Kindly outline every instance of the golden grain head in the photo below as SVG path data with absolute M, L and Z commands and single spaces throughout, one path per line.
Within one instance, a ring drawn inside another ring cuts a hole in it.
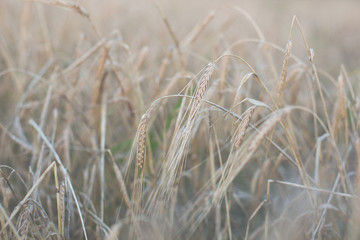
M 285 86 L 287 73 L 289 60 L 292 43 L 290 39 L 287 44 L 287 45 L 283 62 L 282 71 L 280 77 L 279 88 L 278 86 L 277 100 L 278 104 L 280 104 L 283 92 L 283 90 Z
M 209 81 L 215 67 L 215 64 L 213 63 L 209 63 L 206 67 L 204 71 L 204 72 L 200 78 L 197 89 L 194 95 L 194 100 L 191 108 L 190 115 L 190 119 L 194 119 L 194 118 L 198 111 L 199 111 L 201 102 L 204 96 L 205 95 L 209 85 Z
M 252 108 L 248 109 L 242 121 L 241 121 L 236 134 L 235 139 L 235 148 L 239 148 L 241 145 L 245 136 L 247 128 L 249 127 L 249 124 L 252 116 L 255 110 L 255 107 L 250 107 Z
M 60 209 L 61 219 L 64 220 L 65 216 L 64 217 L 65 213 L 65 190 L 66 192 L 65 184 L 63 181 L 60 185 L 60 189 L 59 193 L 60 197 Z
M 138 128 L 138 135 L 137 154 L 137 166 L 141 169 L 142 169 L 144 164 L 146 152 L 146 135 L 148 118 L 148 114 L 147 113 L 143 115 L 140 121 Z

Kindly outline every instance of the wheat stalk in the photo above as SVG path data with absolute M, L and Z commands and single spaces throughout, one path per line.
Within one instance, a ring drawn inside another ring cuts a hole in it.
M 88 12 L 81 6 L 71 1 L 57 0 L 34 0 L 32 1 L 40 2 L 51 5 L 53 5 L 61 7 L 68 9 L 70 9 L 84 17 L 89 18 L 90 16 Z
M 238 88 L 237 89 L 234 99 L 233 107 L 234 106 L 235 106 L 240 102 L 242 94 L 241 93 L 242 86 L 253 76 L 256 77 L 256 74 L 252 72 L 245 74 L 242 79 Z
M 339 112 L 341 119 L 344 119 L 346 116 L 346 99 L 344 85 L 345 84 L 343 75 L 341 73 L 338 77 L 337 91 L 337 95 L 339 106 Z
M 141 68 L 142 67 L 145 60 L 148 55 L 150 50 L 149 47 L 146 46 L 142 48 L 139 55 L 138 59 L 136 63 L 135 72 L 138 72 Z
M 159 69 L 157 80 L 157 82 L 159 85 L 162 81 L 164 77 L 168 66 L 170 62 L 169 58 L 165 58 L 164 60 L 163 58 L 161 65 Z
M 95 127 L 97 135 L 100 136 L 101 126 L 100 127 L 102 105 L 103 97 L 105 90 L 105 79 L 107 74 L 106 69 L 106 62 L 108 55 L 108 50 L 104 49 L 99 60 L 98 65 L 96 70 L 94 87 L 93 88 L 93 96 L 92 103 L 94 108 L 93 109 L 93 123 Z
M 215 12 L 211 11 L 209 14 L 202 22 L 194 27 L 190 33 L 182 46 L 183 47 L 185 47 L 195 42 L 201 34 L 206 27 L 211 21 L 215 16 Z
M 338 137 L 337 136 L 340 121 L 346 118 L 346 99 L 344 87 L 344 79 L 341 73 L 338 77 L 337 88 L 337 101 L 336 101 L 333 113 L 332 120 L 332 129 L 334 134 L 334 138 Z
M 227 79 L 228 70 L 230 62 L 230 58 L 229 57 L 225 57 L 225 58 L 222 62 L 220 70 L 220 89 L 221 91 L 224 87 Z M 231 54 L 229 53 L 224 53 L 227 54 Z
M 255 151 L 259 146 L 262 141 L 277 124 L 290 112 L 291 108 L 284 108 L 276 111 L 269 119 L 265 121 L 259 130 L 259 132 L 251 143 L 249 147 L 249 151 Z

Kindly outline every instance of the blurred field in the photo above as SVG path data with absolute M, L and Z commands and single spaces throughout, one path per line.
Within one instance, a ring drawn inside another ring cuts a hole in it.
M 360 75 L 360 18 L 358 1 L 203 1 L 119 1 L 1 0 L 0 6 L 0 239 L 359 239 L 360 143 L 359 132 L 360 99 L 358 95 Z

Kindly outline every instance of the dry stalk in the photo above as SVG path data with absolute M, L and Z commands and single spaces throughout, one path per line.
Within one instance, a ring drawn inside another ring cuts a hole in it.
M 25 54 L 28 52 L 25 50 L 29 48 L 27 39 L 25 38 L 28 36 L 30 29 L 29 25 L 31 21 L 32 4 L 30 1 L 26 1 L 23 6 L 22 12 L 21 15 L 21 24 L 19 44 L 18 49 L 20 50 L 19 53 L 20 53 L 19 60 L 19 67 L 24 68 L 26 68 L 26 57 L 29 55 Z
M 165 73 L 170 61 L 168 60 L 170 59 L 166 58 L 162 60 L 162 63 L 159 69 L 158 78 L 157 77 L 158 83 L 161 83 L 164 77 Z
M 344 87 L 344 79 L 341 73 L 338 77 L 337 88 L 337 99 L 334 110 L 332 118 L 332 129 L 334 134 L 334 138 L 336 139 L 339 127 L 341 126 L 341 121 L 345 119 L 346 117 L 346 99 Z
M 339 117 L 340 113 L 339 108 L 339 103 L 338 100 L 335 104 L 332 117 L 332 129 L 334 136 L 335 140 L 337 137 L 337 132 L 339 121 Z M 327 155 L 327 159 L 329 159 L 330 155 L 330 150 Z
M 249 147 L 249 151 L 254 151 L 258 148 L 262 141 L 278 123 L 289 113 L 291 109 L 289 108 L 284 108 L 276 111 L 269 119 L 264 122 L 259 132 L 254 138 Z
M 148 55 L 150 50 L 149 51 L 149 47 L 146 46 L 142 48 L 139 55 L 138 59 L 136 63 L 135 72 L 138 72 L 141 68 L 142 67 L 145 60 Z
M 246 230 L 245 237 L 244 239 L 247 240 L 248 238 L 249 229 L 251 220 L 253 219 L 258 212 L 266 202 L 266 199 L 262 201 L 253 212 L 251 216 L 250 216 L 248 221 Z
M 81 224 L 84 236 L 86 240 L 88 239 L 84 221 L 80 207 L 80 205 L 76 194 L 70 179 L 67 173 L 67 170 L 63 164 L 59 156 L 55 150 L 53 146 L 49 141 L 48 139 L 33 119 L 29 119 L 29 124 L 33 127 L 50 150 L 52 153 L 55 159 L 55 161 L 51 163 L 47 169 L 46 169 L 38 180 L 30 190 L 24 198 L 26 200 L 29 196 L 34 190 L 33 190 L 42 180 L 46 174 L 53 166 L 56 162 L 59 166 L 61 171 L 67 182 L 67 186 L 68 186 L 75 203 L 76 209 L 77 209 Z M 10 220 L 15 216 L 18 210 L 19 209 L 15 208 L 11 215 L 9 219 Z M 25 200 L 22 200 L 18 205 L 23 202 Z
M 166 57 L 163 61 L 159 71 L 159 80 L 161 80 L 164 76 L 168 65 L 173 58 L 174 49 L 172 47 L 168 49 L 167 55 Z M 167 60 L 165 61 L 164 61 L 165 59 Z
M 105 67 L 108 54 L 107 50 L 105 49 L 104 49 L 99 61 L 95 76 L 95 82 L 93 90 L 93 100 L 92 98 L 93 103 L 92 103 L 94 108 L 93 110 L 93 114 L 94 124 L 97 130 L 98 137 L 100 134 L 100 127 L 101 109 L 100 107 L 102 103 L 104 90 L 105 90 L 105 83 L 106 71 Z
M 12 224 L 11 222 L 12 220 L 20 210 L 23 211 L 23 208 L 28 200 L 35 190 L 45 177 L 53 168 L 56 163 L 54 162 L 52 162 L 47 168 L 33 185 L 29 191 L 28 189 L 28 191 L 24 198 L 19 202 L 18 203 L 12 212 L 10 216 L 10 217 L 7 218 L 7 222 L 3 225 L 0 231 L 0 235 L 5 230 L 7 226 Z
M 48 114 L 49 108 L 49 107 L 51 100 L 53 88 L 53 84 L 51 84 L 48 89 L 46 95 L 45 101 L 42 110 L 40 119 L 40 125 L 41 129 L 43 129 L 46 122 L 46 118 Z M 52 78 L 53 78 L 55 74 L 53 73 L 51 77 Z
M 221 79 L 218 79 L 214 81 L 212 85 L 208 88 L 206 96 L 204 99 L 205 100 L 210 100 L 214 95 L 215 94 L 219 84 L 220 80 Z
M 167 17 L 162 10 L 160 6 L 157 2 L 154 2 L 157 9 L 162 18 L 165 25 L 175 45 L 177 52 L 179 56 L 180 63 L 182 70 L 185 70 L 185 65 L 183 61 L 183 56 L 182 54 L 181 47 L 174 31 L 169 22 Z
M 159 88 L 161 83 L 162 83 L 164 77 L 167 69 L 169 65 L 171 58 L 172 60 L 173 55 L 173 51 L 170 49 L 167 55 L 162 61 L 161 65 L 159 69 L 158 76 L 156 80 L 157 85 L 158 84 L 157 88 Z
M 213 11 L 211 12 L 210 12 L 208 16 L 203 20 L 201 24 L 196 25 L 190 33 L 185 41 L 185 42 L 183 45 L 183 47 L 185 47 L 195 42 L 201 34 L 206 27 L 211 21 L 215 16 L 215 12 Z
M 160 184 L 151 194 L 152 195 L 148 205 L 148 211 L 153 213 L 153 215 L 159 215 L 164 205 L 159 203 L 170 200 L 171 191 L 175 183 L 180 178 L 177 178 L 182 172 L 184 156 L 183 156 L 188 145 L 191 134 L 195 121 L 196 116 L 200 108 L 202 102 L 208 89 L 209 81 L 214 69 L 215 65 L 213 62 L 207 65 L 198 83 L 196 91 L 194 94 L 187 120 L 184 126 L 180 127 L 183 118 L 181 113 L 179 113 L 175 125 L 176 133 L 170 145 L 166 159 L 163 163 Z M 183 97 L 183 101 L 179 112 L 184 111 L 183 110 L 185 102 Z M 140 131 L 139 129 L 139 140 L 140 138 Z
M 56 163 L 54 166 L 54 176 L 56 192 L 56 199 L 57 207 L 58 225 L 58 230 L 62 235 L 63 230 L 62 229 L 61 215 L 60 204 L 60 189 L 58 176 Z
M 287 71 L 288 69 L 288 65 L 290 54 L 290 52 L 292 44 L 291 40 L 288 40 L 287 47 L 286 45 L 286 50 L 283 63 L 282 70 L 280 78 L 279 86 L 278 90 L 277 99 L 278 106 L 280 104 L 284 87 L 286 82 Z
M 100 39 L 95 45 L 76 60 L 70 65 L 62 71 L 63 75 L 66 76 L 73 72 L 76 69 L 84 62 L 90 57 L 99 49 L 104 46 L 107 41 L 104 37 L 103 39 Z M 119 82 L 119 85 L 122 89 L 123 91 L 123 87 L 121 82 Z
M 20 240 L 22 239 L 19 234 L 16 228 L 12 222 L 9 222 L 9 225 L 12 231 L 13 232 L 9 232 L 9 234 L 12 234 L 12 238 L 10 239 L 15 239 Z M 2 205 L 1 203 L 0 206 L 0 212 L 2 213 L 0 218 L 1 220 L 0 222 L 1 226 L 4 226 L 6 226 L 5 225 L 4 221 L 10 218 L 8 216 L 6 211 Z M 2 227 L 2 229 L 0 232 L 0 237 L 7 237 L 8 234 L 6 231 L 2 231 L 5 229 Z M 5 240 L 9 239 L 7 238 L 5 238 Z
M 104 209 L 105 189 L 105 154 L 106 134 L 106 130 L 107 120 L 106 116 L 107 110 L 106 97 L 106 93 L 102 95 L 101 115 L 100 124 L 100 150 L 101 150 L 99 162 L 100 180 L 101 189 L 100 200 L 100 216 L 101 220 L 103 220 L 104 214 Z
M 47 4 L 61 7 L 72 10 L 77 13 L 84 17 L 88 18 L 90 17 L 88 12 L 81 6 L 71 1 L 57 0 L 31 0 L 34 1 L 41 2 Z
M 280 165 L 283 160 L 283 153 L 280 153 L 280 154 L 277 158 L 275 162 L 270 171 L 270 172 L 269 176 L 273 176 L 276 172 L 278 169 Z
M 183 78 L 184 77 L 180 74 L 176 74 L 175 76 L 171 77 L 171 79 L 169 79 L 169 83 L 166 85 L 164 90 L 162 91 L 161 96 L 165 96 L 170 94 L 171 90 L 175 87 L 179 80 Z M 160 87 L 161 86 L 158 86 L 158 90 Z M 159 94 L 157 91 L 156 94 Z
M 358 186 L 356 186 L 358 193 L 357 193 L 359 196 L 360 192 L 360 139 L 358 136 L 355 143 L 356 159 L 357 159 L 356 163 L 357 161 L 357 165 L 356 172 L 357 170 L 356 185 Z
M 230 58 L 229 57 L 225 57 L 225 58 L 222 62 L 220 69 L 220 91 L 222 91 L 225 85 L 227 78 L 228 70 L 230 62 Z M 224 54 L 228 54 L 230 53 L 226 53 Z
M 247 82 L 250 77 L 255 76 L 256 76 L 255 73 L 251 72 L 246 74 L 245 74 L 242 79 L 238 88 L 237 89 L 236 94 L 234 98 L 234 102 L 233 105 L 235 106 L 240 102 L 241 98 L 241 90 L 243 85 Z
M 295 16 L 293 21 L 297 21 L 296 22 L 301 33 L 302 38 L 308 53 L 309 59 L 311 66 L 313 78 L 315 81 L 317 85 L 320 96 L 321 101 L 322 103 L 323 109 L 328 127 L 330 132 L 331 137 L 333 137 L 333 134 L 329 116 L 323 92 L 318 75 L 318 73 L 313 60 L 314 60 L 314 53 L 313 49 L 310 49 L 306 40 L 301 26 L 297 18 Z
M 121 171 L 117 165 L 111 151 L 110 150 L 106 150 L 106 151 L 109 155 L 112 162 L 113 166 L 116 176 L 116 178 L 120 186 L 120 191 L 122 194 L 125 204 L 129 209 L 131 208 L 131 204 L 130 199 L 128 194 L 123 176 Z
M 291 96 L 289 102 L 292 106 L 293 105 L 296 103 L 299 92 L 301 76 L 303 75 L 303 72 L 299 72 L 296 76 L 292 82 L 293 82 L 292 87 L 291 85 L 290 96 Z M 292 73 L 291 73 L 289 78 L 291 78 L 292 77 Z
M 257 205 L 261 198 L 265 190 L 266 183 L 269 175 L 269 170 L 271 166 L 272 162 L 272 161 L 269 157 L 262 165 L 261 172 L 260 170 L 259 176 L 255 184 L 255 188 L 253 194 L 254 195 L 252 203 L 252 208 L 253 208 Z
M 254 112 L 256 107 L 254 106 L 247 110 L 247 111 L 243 119 L 239 125 L 238 130 L 236 134 L 235 141 L 235 148 L 239 148 L 241 145 L 245 136 L 247 128 L 249 127 L 249 123 Z
M 345 84 L 343 75 L 341 73 L 338 77 L 337 94 L 337 96 L 339 104 L 339 112 L 341 119 L 345 119 L 346 117 L 346 99 L 344 85 Z

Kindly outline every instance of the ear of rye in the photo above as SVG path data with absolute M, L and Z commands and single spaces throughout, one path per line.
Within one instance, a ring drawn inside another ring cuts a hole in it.
M 291 40 L 289 40 L 287 44 L 286 50 L 284 58 L 283 66 L 282 67 L 282 71 L 280 77 L 279 87 L 277 97 L 277 102 L 279 105 L 282 99 L 282 95 L 283 91 L 286 81 L 287 72 L 289 59 L 290 55 L 290 52 L 292 44 Z
M 242 143 L 245 136 L 246 131 L 249 125 L 249 123 L 253 114 L 255 110 L 255 107 L 251 107 L 246 113 L 243 120 L 241 122 L 238 129 L 235 139 L 235 147 L 238 148 L 240 147 Z
M 148 118 L 148 114 L 144 114 L 141 119 L 139 124 L 138 131 L 138 135 L 137 154 L 137 165 L 141 170 L 143 167 L 145 159 L 146 141 L 146 131 Z
M 206 67 L 202 76 L 201 77 L 195 94 L 194 97 L 193 103 L 190 112 L 190 120 L 193 120 L 195 117 L 200 108 L 201 102 L 208 88 L 209 84 L 209 80 L 213 72 L 215 65 L 214 63 L 209 63 Z

